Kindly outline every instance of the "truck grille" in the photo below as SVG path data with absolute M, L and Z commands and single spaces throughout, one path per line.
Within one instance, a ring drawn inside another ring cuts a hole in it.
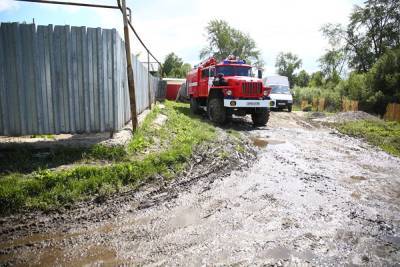
M 243 82 L 242 85 L 242 91 L 243 95 L 257 95 L 261 94 L 262 90 L 262 83 L 260 82 Z

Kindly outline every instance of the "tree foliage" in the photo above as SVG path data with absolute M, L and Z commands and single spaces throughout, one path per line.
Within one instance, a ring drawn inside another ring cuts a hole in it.
M 338 24 L 326 24 L 321 29 L 323 36 L 329 40 L 329 47 L 319 61 L 321 70 L 311 75 L 310 88 L 320 89 L 320 95 L 331 92 L 341 97 L 337 98 L 345 97 L 359 101 L 359 109 L 366 111 L 383 115 L 386 109 L 386 105 L 391 102 L 400 102 L 400 0 L 366 0 L 363 6 L 356 6 L 351 14 L 349 24 L 345 26 Z M 341 80 L 342 72 L 346 67 L 346 63 L 351 71 L 347 79 Z M 305 92 L 311 93 L 319 91 L 304 88 Z M 303 89 L 297 88 L 301 95 L 307 95 L 301 93 Z
M 338 33 L 340 32 L 340 25 L 327 24 L 322 27 L 321 31 L 323 35 L 329 41 L 329 47 L 319 60 L 321 70 L 324 75 L 327 82 L 335 86 L 340 80 L 343 73 L 346 62 L 347 55 L 346 51 L 345 46 L 342 39 Z
M 226 21 L 216 19 L 209 22 L 206 28 L 208 45 L 201 50 L 200 55 L 201 60 L 209 56 L 214 56 L 218 60 L 222 60 L 231 55 L 239 56 L 241 58 L 260 67 L 264 65 L 260 57 L 260 51 L 257 49 L 255 41 L 247 34 L 240 31 L 230 26 Z
M 191 65 L 187 63 L 183 63 L 183 60 L 174 53 L 173 52 L 169 54 L 168 54 L 165 59 L 163 65 L 163 74 L 165 77 L 184 78 L 186 77 L 186 75 L 190 70 L 191 69 Z
M 400 99 L 400 48 L 392 50 L 389 50 L 374 64 L 369 73 L 369 82 L 373 88 L 382 91 L 385 95 L 389 95 L 394 97 L 398 102 Z
M 307 87 L 309 85 L 311 76 L 304 70 L 301 70 L 297 76 L 296 75 L 295 84 L 296 85 L 300 87 Z
M 369 70 L 376 61 L 385 53 L 387 49 L 391 49 L 400 46 L 400 0 L 367 0 L 364 7 L 356 6 L 350 18 L 350 22 L 346 31 L 346 35 L 347 49 L 351 52 L 350 61 L 350 66 L 356 70 L 365 72 Z
M 288 77 L 290 84 L 291 87 L 293 87 L 295 82 L 295 71 L 300 68 L 302 64 L 302 60 L 296 55 L 292 53 L 289 52 L 287 53 L 282 52 L 278 54 L 276 61 L 275 66 L 277 69 L 277 73 L 280 75 Z
M 400 46 L 400 0 L 367 0 L 364 6 L 356 6 L 350 17 L 350 23 L 345 27 L 339 24 L 326 24 L 323 28 L 323 35 L 332 37 L 339 42 L 344 42 L 345 51 L 348 55 L 349 59 L 349 66 L 353 69 L 359 72 L 367 72 L 378 59 L 385 53 L 387 49 L 392 49 Z
M 324 74 L 320 71 L 317 71 L 311 75 L 310 86 L 315 87 L 320 87 L 324 86 L 325 82 Z

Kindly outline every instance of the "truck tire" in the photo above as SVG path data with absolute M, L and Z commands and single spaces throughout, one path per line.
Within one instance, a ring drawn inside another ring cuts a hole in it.
M 227 117 L 226 110 L 223 104 L 223 99 L 219 98 L 213 98 L 209 100 L 207 110 L 209 118 L 212 122 L 219 124 L 225 124 L 227 120 Z
M 292 104 L 288 105 L 288 112 L 292 112 L 292 105 L 290 105 Z
M 199 107 L 197 99 L 196 99 L 192 97 L 190 99 L 190 113 L 194 115 L 197 114 L 199 114 Z
M 251 115 L 252 117 L 253 124 L 256 126 L 265 126 L 267 123 L 269 119 L 270 113 L 269 109 L 263 109 L 258 112 L 259 113 L 254 113 Z

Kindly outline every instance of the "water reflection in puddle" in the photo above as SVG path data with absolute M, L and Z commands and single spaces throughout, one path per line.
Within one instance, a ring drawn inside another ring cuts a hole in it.
M 277 140 L 264 138 L 258 137 L 251 137 L 251 139 L 254 145 L 261 148 L 267 147 L 269 145 L 274 145 L 283 144 L 287 142 L 285 141 Z

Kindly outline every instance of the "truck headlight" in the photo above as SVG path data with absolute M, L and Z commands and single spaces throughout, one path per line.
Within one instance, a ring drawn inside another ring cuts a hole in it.
M 264 96 L 268 96 L 268 90 L 264 90 L 263 93 Z
M 230 90 L 226 90 L 226 92 L 225 92 L 227 96 L 231 96 L 232 95 L 232 91 Z

